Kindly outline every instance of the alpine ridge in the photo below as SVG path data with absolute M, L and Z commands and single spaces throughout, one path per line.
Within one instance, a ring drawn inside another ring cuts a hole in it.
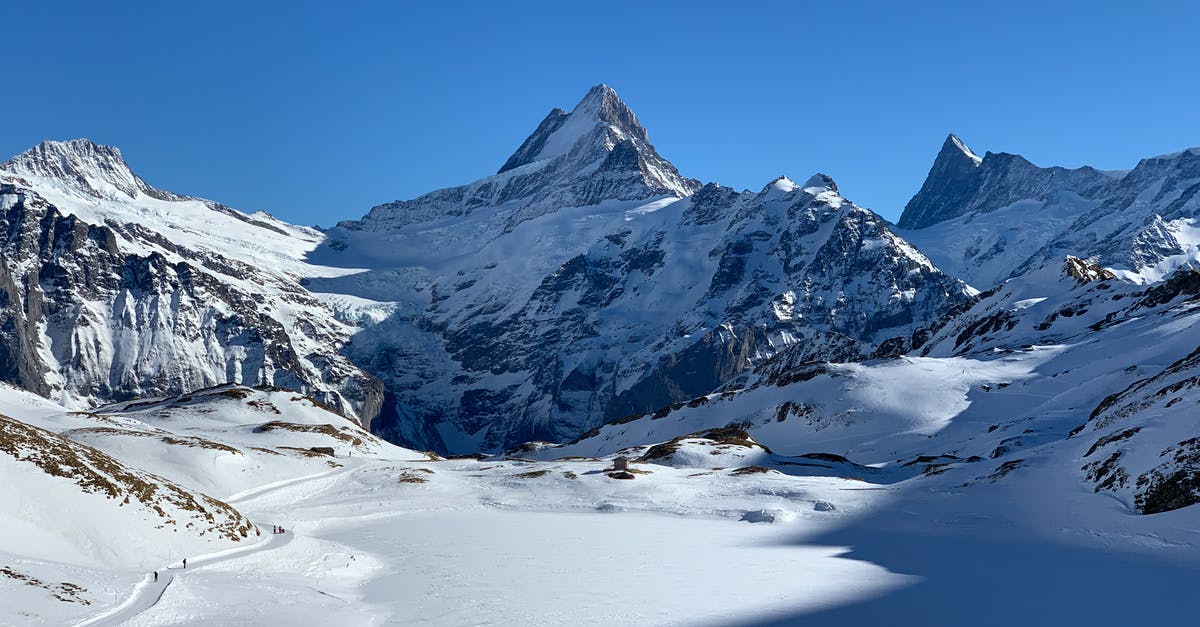
M 954 135 L 944 143 L 921 190 L 909 201 L 899 221 L 900 233 L 927 253 L 938 266 L 981 290 L 1068 255 L 1091 259 L 1141 282 L 1158 280 L 1197 257 L 1192 225 L 1198 214 L 1191 187 L 1200 178 L 1194 149 L 1139 162 L 1129 171 L 1101 171 L 1087 166 L 1075 169 L 1036 166 L 1018 155 L 989 152 L 980 160 Z
M 376 428 L 387 438 L 414 447 L 453 451 L 494 450 L 529 440 L 565 440 L 616 416 L 645 411 L 708 392 L 785 347 L 798 342 L 857 344 L 864 355 L 889 336 L 909 333 L 971 296 L 972 289 L 941 271 L 872 212 L 844 199 L 830 176 L 815 175 L 801 185 L 781 176 L 756 193 L 692 181 L 659 156 L 632 112 L 609 87 L 591 89 L 569 115 L 553 110 L 493 178 L 372 209 L 362 221 L 340 223 L 311 259 L 327 265 L 372 268 L 354 277 L 307 283 L 310 289 L 398 303 L 392 316 L 355 335 L 347 351 L 355 362 L 384 381 L 391 396 Z

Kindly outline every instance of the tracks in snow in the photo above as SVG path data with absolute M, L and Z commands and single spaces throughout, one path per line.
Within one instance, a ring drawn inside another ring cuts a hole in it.
M 76 627 L 99 627 L 120 624 L 155 606 L 176 577 L 189 571 L 255 553 L 278 548 L 290 543 L 294 537 L 294 533 L 290 531 L 284 534 L 270 534 L 264 539 L 252 545 L 234 548 L 188 558 L 188 568 L 184 569 L 181 561 L 175 561 L 159 569 L 157 582 L 149 573 L 142 581 L 135 585 L 129 597 L 116 607 L 78 623 Z M 326 472 L 274 482 L 232 495 L 223 500 L 230 504 L 249 500 L 279 490 L 303 483 L 327 478 L 357 469 L 359 464 L 345 466 Z M 274 525 L 256 523 L 260 530 Z
M 236 548 L 188 558 L 188 568 L 184 569 L 181 561 L 174 562 L 157 571 L 159 576 L 156 582 L 151 574 L 136 585 L 131 594 L 122 604 L 103 613 L 77 624 L 77 627 L 94 627 L 121 624 L 157 604 L 176 576 L 195 569 L 251 554 L 280 547 L 290 543 L 294 536 L 291 532 L 284 534 L 269 534 L 265 539 L 250 546 Z

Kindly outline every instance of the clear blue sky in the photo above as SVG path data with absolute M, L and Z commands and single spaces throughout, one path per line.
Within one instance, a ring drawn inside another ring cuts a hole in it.
M 42 140 L 84 137 L 120 147 L 135 170 L 157 187 L 216 199 L 243 210 L 266 210 L 293 222 L 324 225 L 359 216 L 373 205 L 492 174 L 552 107 L 570 108 L 596 82 L 612 85 L 638 114 L 660 152 L 692 177 L 756 190 L 781 172 L 799 180 L 819 170 L 834 176 L 846 196 L 893 219 L 920 184 L 947 131 L 957 132 L 974 149 L 1022 153 L 1037 164 L 1129 168 L 1140 158 L 1200 144 L 1200 86 L 1196 44 L 1200 10 L 1188 2 L 546 2 L 345 2 L 220 2 L 70 3 L 51 1 L 4 4 L 0 154 L 12 155 Z

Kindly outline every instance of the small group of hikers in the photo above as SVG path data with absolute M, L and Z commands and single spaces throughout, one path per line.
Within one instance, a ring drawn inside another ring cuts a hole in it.
M 277 525 L 273 525 L 273 533 L 278 535 L 286 533 L 284 527 Z M 153 581 L 157 582 L 159 577 L 158 571 L 153 571 Z M 187 559 L 183 557 L 182 562 L 182 566 L 185 570 L 187 567 Z
M 157 582 L 159 578 L 159 574 L 157 571 L 153 571 L 152 576 L 153 574 L 153 582 Z M 182 566 L 185 570 L 187 567 L 187 558 L 182 558 Z

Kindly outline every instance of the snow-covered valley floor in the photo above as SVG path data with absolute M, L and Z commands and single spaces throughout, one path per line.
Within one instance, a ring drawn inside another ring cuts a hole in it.
M 241 500 L 236 505 L 254 520 L 285 525 L 293 541 L 177 574 L 155 604 L 128 620 L 129 625 L 232 624 L 254 625 L 509 624 L 918 624 L 1147 624 L 1177 616 L 1200 572 L 1192 546 L 1170 546 L 1195 533 L 1197 515 L 1185 510 L 1161 518 L 1138 537 L 1069 527 L 1082 511 L 1034 512 L 1004 490 L 971 497 L 836 478 L 710 472 L 637 464 L 645 472 L 633 480 L 615 480 L 600 472 L 609 462 L 581 460 L 546 463 L 467 461 L 409 462 L 361 458 L 326 476 L 288 483 Z M 1087 516 L 1129 517 L 1114 503 Z M 1052 521 L 1063 526 L 1042 532 L 1022 523 Z
M 815 438 L 811 455 L 789 443 L 776 417 L 770 417 L 761 446 L 736 429 L 623 450 L 634 458 L 625 479 L 614 477 L 612 451 L 600 457 L 441 459 L 387 444 L 301 395 L 284 390 L 221 386 L 176 397 L 115 404 L 91 413 L 71 412 L 26 392 L 0 387 L 0 414 L 21 416 L 28 424 L 0 417 L 5 479 L 0 494 L 0 624 L 171 625 L 698 625 L 1122 625 L 1181 624 L 1200 570 L 1200 507 L 1139 515 L 1122 499 L 1081 480 L 1080 468 L 1100 446 L 1092 435 L 1067 438 L 1050 411 L 1033 432 L 1022 418 L 980 426 L 1021 405 L 988 398 L 1054 398 L 1046 379 L 1022 379 L 1009 370 L 1060 355 L 1057 348 L 1002 356 L 988 391 L 977 381 L 950 385 L 954 377 L 978 377 L 953 358 L 930 385 L 975 400 L 948 421 L 937 418 L 930 434 L 903 433 L 884 443 L 871 431 L 855 454 L 866 466 L 832 454 Z M 962 455 L 1012 442 L 1009 432 L 1021 433 L 1020 459 L 913 455 L 952 450 Z M 262 531 L 232 536 L 208 531 L 207 519 L 235 516 Z M 902 359 L 875 364 L 876 375 L 933 368 L 931 359 Z M 90 492 L 98 478 L 79 483 L 84 467 L 102 468 L 118 496 Z M 911 383 L 890 407 L 922 413 L 920 388 Z M 669 429 L 676 423 L 667 417 L 615 427 Z M 186 500 L 198 489 L 221 498 L 197 509 Z M 150 483 L 173 501 L 137 496 Z M 531 447 L 518 455 L 550 455 L 567 449 Z M 1077 386 L 1062 385 L 1063 403 L 1076 404 Z M 119 497 L 125 485 L 145 505 Z M 1072 363 L 1073 376 L 1091 376 L 1085 367 Z M 331 458 L 310 447 L 335 449 Z

